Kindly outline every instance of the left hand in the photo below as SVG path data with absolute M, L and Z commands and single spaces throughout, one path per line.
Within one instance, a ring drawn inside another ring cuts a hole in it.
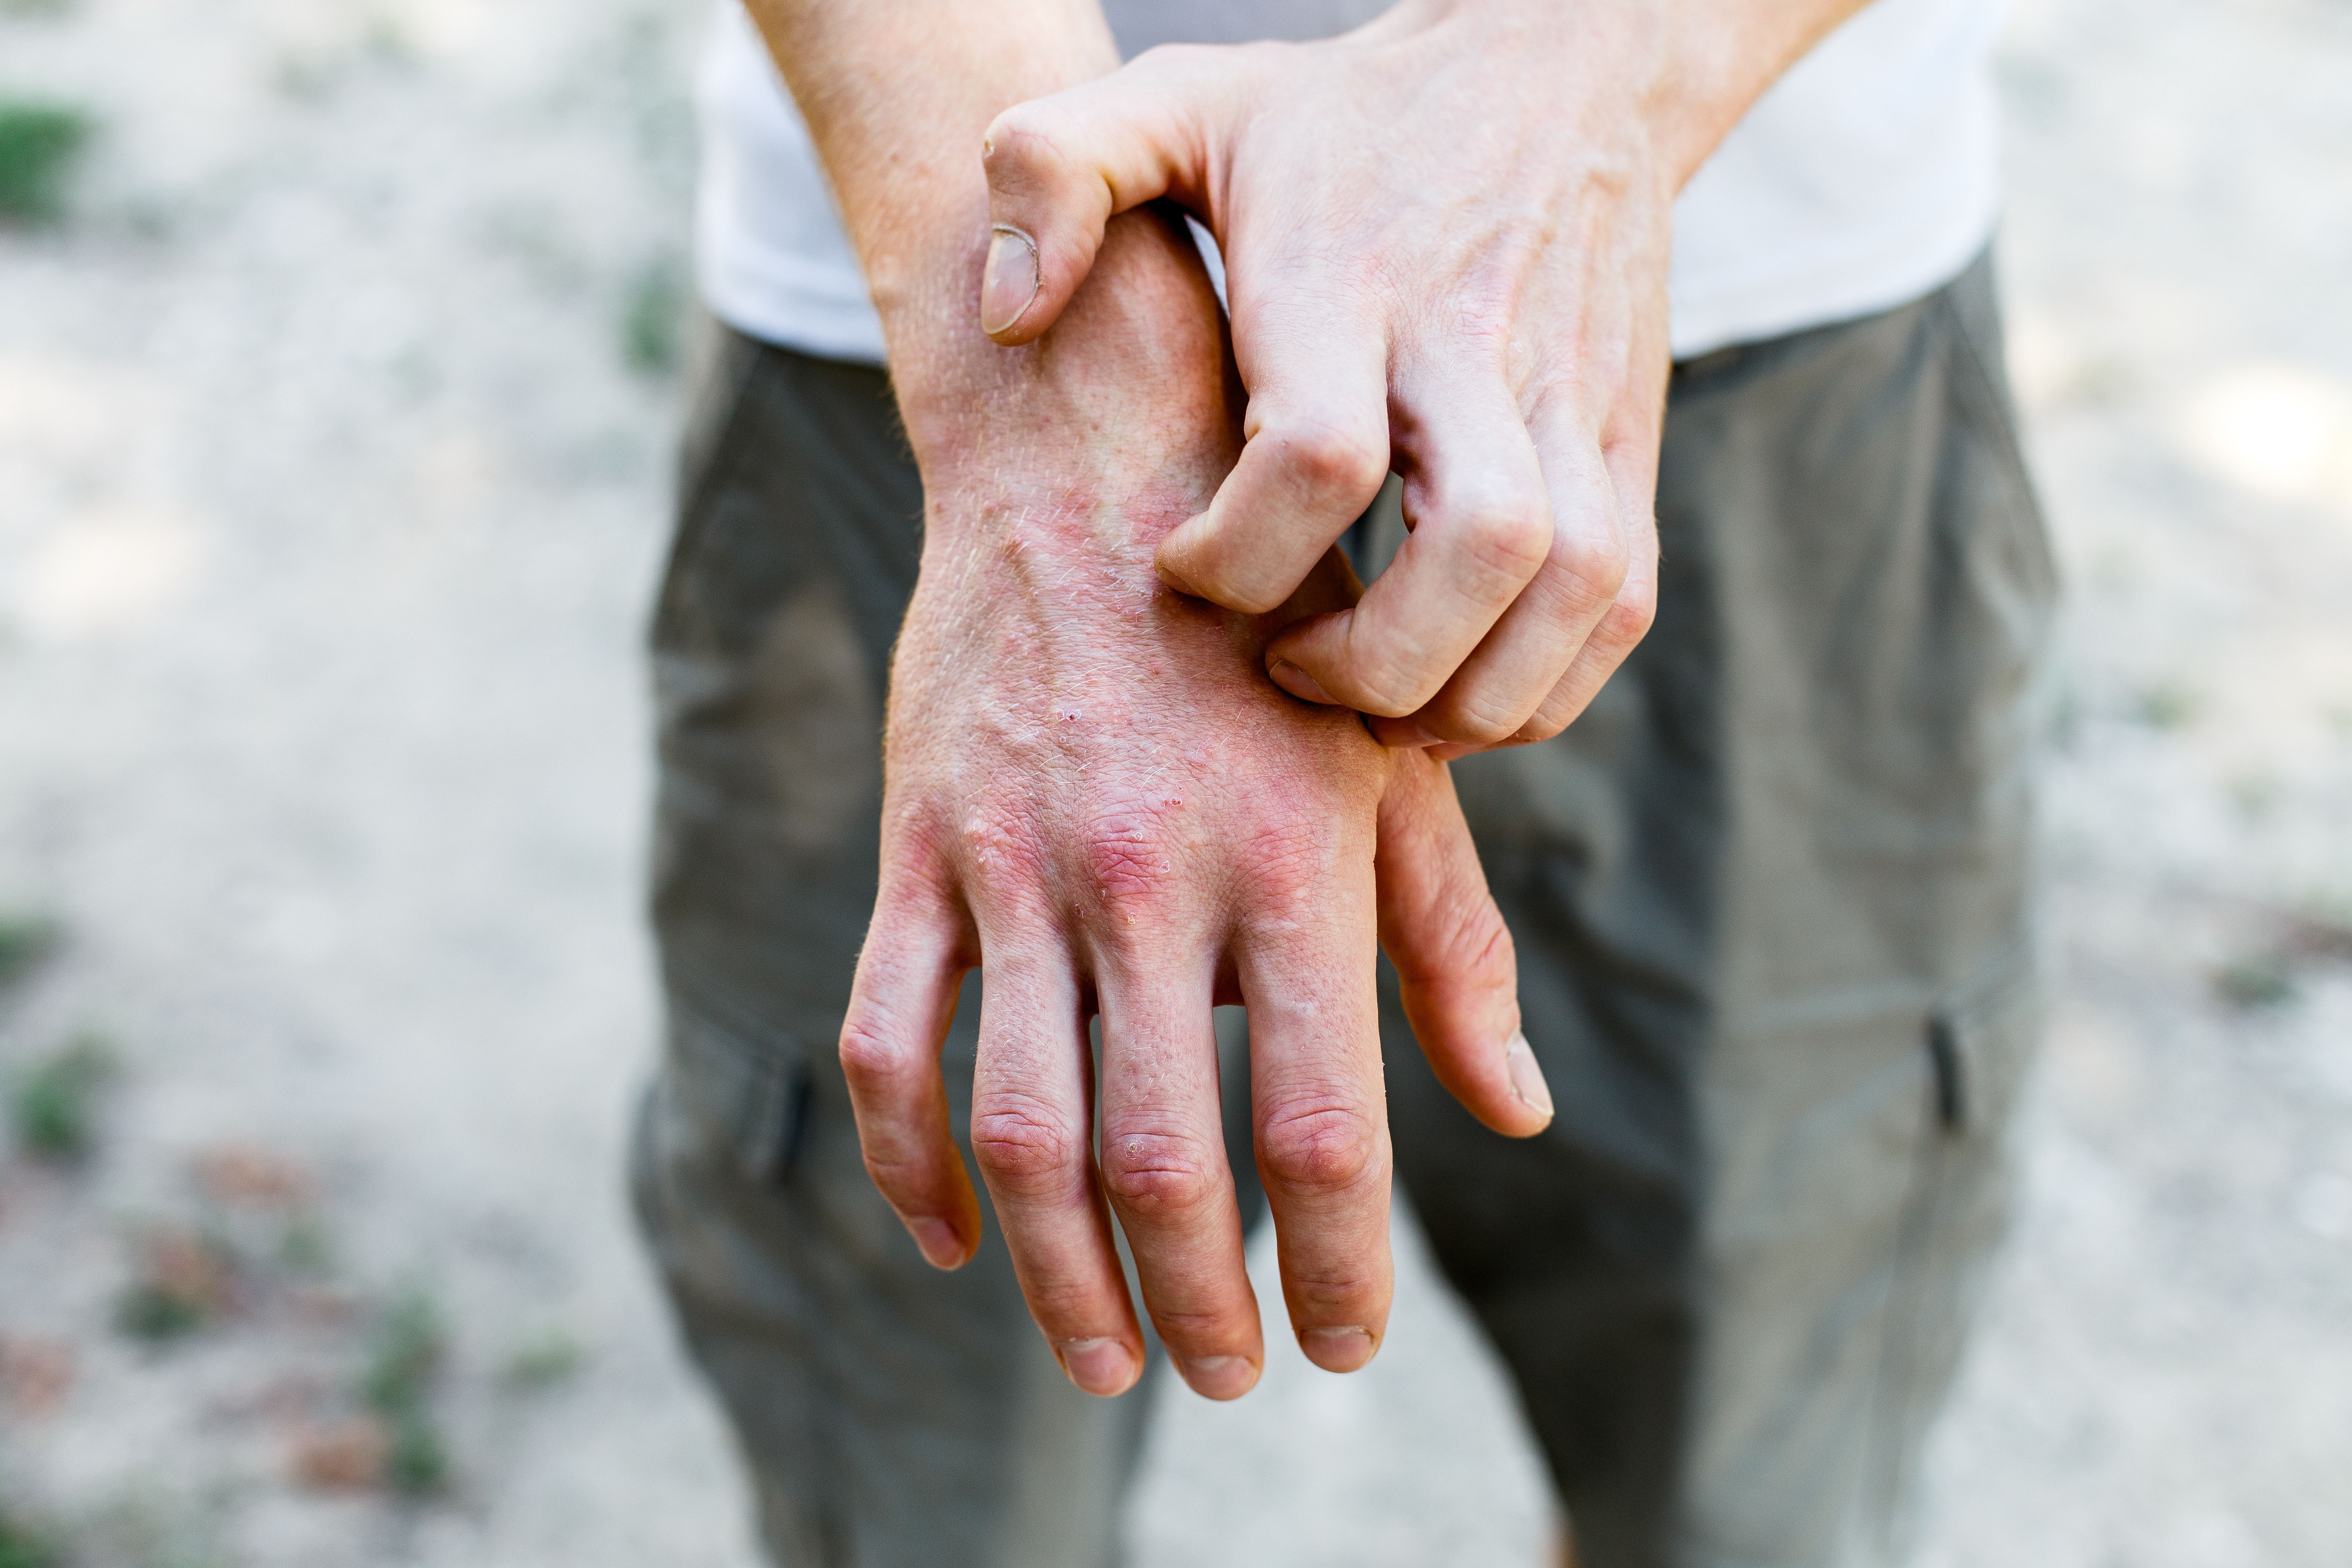
M 1351 713 L 1294 702 L 1261 679 L 1262 646 L 1285 617 L 1348 605 L 1356 583 L 1336 552 L 1282 613 L 1258 622 L 1170 592 L 1152 574 L 1153 552 L 1168 528 L 1205 503 L 1240 446 L 1222 328 L 1205 273 L 1181 226 L 1139 214 L 1114 223 L 1091 283 L 1048 341 L 1012 353 L 920 312 L 892 313 L 892 374 L 927 502 L 921 569 L 892 658 L 877 897 L 839 1050 L 869 1173 L 933 1264 L 960 1267 L 980 1245 L 979 1201 L 951 1135 L 939 1051 L 966 971 L 984 975 L 969 1135 L 1026 1301 L 1074 1384 L 1113 1395 L 1142 1373 L 1145 1347 L 1115 1238 L 1127 1240 L 1145 1307 L 1181 1375 L 1203 1395 L 1230 1399 L 1255 1383 L 1265 1354 L 1223 1138 L 1211 1006 L 1238 1001 L 1250 1009 L 1252 1123 L 1292 1326 L 1305 1354 L 1328 1371 L 1355 1371 L 1377 1352 L 1390 1308 L 1388 1137 L 1375 974 L 1377 948 L 1391 955 L 1405 1012 L 1435 1074 L 1482 1122 L 1512 1137 L 1540 1131 L 1553 1108 L 1519 1024 L 1513 950 L 1443 763 L 1376 744 Z M 942 268 L 934 290 L 978 281 L 977 244 Z M 1087 1047 L 1088 1015 L 1102 1020 L 1099 1072 Z

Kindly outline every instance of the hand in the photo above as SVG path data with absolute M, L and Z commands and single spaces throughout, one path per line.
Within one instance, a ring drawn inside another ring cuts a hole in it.
M 938 1055 L 964 973 L 984 974 L 971 1138 L 1030 1307 L 1073 1382 L 1097 1394 L 1119 1393 L 1141 1372 L 1143 1346 L 1108 1220 L 1115 1211 L 1133 1251 L 1147 1309 L 1183 1376 L 1204 1395 L 1232 1398 L 1255 1383 L 1265 1353 L 1221 1132 L 1212 1003 L 1249 1007 L 1255 1132 L 1293 1325 L 1308 1357 L 1335 1372 L 1368 1363 L 1384 1332 L 1391 1286 L 1386 1226 L 1390 1160 L 1376 1014 L 1375 931 L 1396 963 L 1417 1033 L 1441 1079 L 1491 1128 L 1525 1136 L 1549 1122 L 1551 1102 L 1517 1026 L 1515 963 L 1441 763 L 1376 745 L 1352 713 L 1297 703 L 1258 677 L 1272 626 L 1169 592 L 1152 571 L 1159 539 L 1205 500 L 1239 447 L 1213 298 L 1179 228 L 1139 214 L 1113 223 L 1092 285 L 1051 340 L 949 376 L 920 362 L 920 339 L 894 340 L 894 363 L 929 498 L 925 557 L 892 668 L 880 891 L 840 1047 L 869 1171 L 932 1263 L 955 1268 L 979 1241 L 977 1199 L 953 1142 Z M 1307 577 L 1299 609 L 1345 605 L 1355 584 L 1337 555 Z M 1087 1019 L 1102 1019 L 1098 1169 Z
M 1753 0 L 1593 0 L 1588 4 L 1410 0 L 1367 27 L 1325 43 L 1155 48 L 1112 75 L 1007 110 L 992 124 L 983 153 L 994 235 L 980 317 L 999 342 L 1028 342 L 1053 324 L 1088 268 L 1108 216 L 1166 195 L 1201 216 L 1223 247 L 1237 365 L 1248 394 L 1245 450 L 1207 509 L 1169 534 L 1158 563 L 1169 582 L 1236 611 L 1266 611 L 1285 599 L 1395 468 L 1412 536 L 1359 605 L 1304 621 L 1268 643 L 1269 674 L 1296 696 L 1361 710 L 1391 745 L 1436 745 L 1441 755 L 1551 737 L 1579 713 L 1652 624 L 1657 574 L 1653 499 L 1667 372 L 1666 273 L 1673 195 L 1756 93 L 1819 35 L 1788 20 L 1852 9 L 1852 0 L 1781 6 L 1770 38 L 1759 38 Z

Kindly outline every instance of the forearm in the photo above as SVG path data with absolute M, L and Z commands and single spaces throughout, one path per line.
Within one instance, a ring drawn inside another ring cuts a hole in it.
M 1682 121 L 1682 134 L 1668 145 L 1679 173 L 1677 190 L 1766 90 L 1829 34 L 1861 9 L 1866 0 L 1683 0 L 1673 7 L 1677 79 L 1666 83 L 1665 112 Z
M 1050 341 L 1011 352 L 988 342 L 976 326 L 976 305 L 990 233 L 981 148 L 990 120 L 1008 104 L 1112 70 L 1118 55 L 1096 0 L 845 5 L 816 0 L 750 0 L 751 9 L 809 124 L 885 327 L 895 383 L 914 449 L 935 492 L 984 471 L 992 485 L 1029 474 L 1062 492 L 1035 498 L 1043 503 L 1132 499 L 1094 492 L 1129 484 L 1188 492 L 1161 531 L 1199 503 L 1230 454 L 1222 439 L 1202 440 L 1225 425 L 1223 347 L 1214 302 L 1191 249 L 1160 221 L 1138 214 L 1105 248 L 1109 268 Z
M 1486 31 L 1485 57 L 1538 62 L 1554 91 L 1572 81 L 1598 101 L 1618 100 L 1621 128 L 1643 134 L 1669 190 L 1677 192 L 1760 96 L 1828 34 L 1863 7 L 1866 0 L 1405 0 L 1391 16 L 1420 26 L 1437 19 Z

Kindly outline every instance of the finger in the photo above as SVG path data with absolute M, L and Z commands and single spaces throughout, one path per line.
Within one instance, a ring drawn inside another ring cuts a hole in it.
M 1143 1368 L 1143 1343 L 1096 1179 L 1091 1144 L 1090 1056 L 1072 960 L 1056 938 L 986 933 L 982 1004 L 972 1100 L 971 1142 L 1029 1309 L 1073 1384 L 1087 1393 L 1108 1396 L 1130 1387 Z
M 1654 516 L 1645 509 L 1628 524 L 1633 532 L 1628 573 L 1617 596 L 1559 681 L 1512 740 L 1521 742 L 1547 740 L 1558 734 L 1584 711 L 1610 678 L 1620 668 L 1654 624 L 1657 606 L 1659 553 Z
M 1668 311 L 1661 280 L 1633 304 L 1633 337 L 1628 353 L 1629 373 L 1612 406 L 1599 443 L 1625 542 L 1626 574 L 1609 609 L 1562 677 L 1516 738 L 1538 742 L 1557 734 L 1579 715 L 1652 627 L 1657 610 L 1660 553 L 1655 514 L 1655 500 L 1671 364 L 1667 333 Z M 1538 426 L 1559 416 L 1559 405 L 1549 404 L 1538 408 Z M 1659 280 L 1664 269 L 1650 268 Z
M 1352 610 L 1303 623 L 1275 640 L 1265 651 L 1270 674 L 1294 694 L 1391 718 L 1413 713 L 1429 702 L 1537 575 L 1549 555 L 1554 531 L 1549 497 L 1523 413 L 1494 365 L 1442 378 L 1431 374 L 1400 385 L 1398 448 L 1409 458 L 1404 506 L 1412 529 L 1392 562 Z M 1537 687 L 1511 722 L 1534 707 L 1545 688 Z M 1285 679 L 1284 663 L 1306 680 Z
M 887 883 L 859 958 L 838 1048 L 866 1169 L 928 1260 L 942 1269 L 961 1267 L 977 1248 L 982 1225 L 976 1196 L 953 1138 L 939 1055 L 954 1013 L 962 975 L 970 967 L 965 923 L 941 890 L 908 880 Z
M 1400 979 L 1402 1007 L 1439 1082 L 1485 1125 L 1507 1136 L 1528 1137 L 1550 1123 L 1555 1109 L 1547 1083 L 1521 1029 L 1514 944 L 1491 894 L 1447 767 L 1420 752 L 1394 758 L 1391 784 L 1380 807 L 1377 869 L 1381 942 Z
M 1349 1372 L 1370 1363 L 1384 1335 L 1392 1287 L 1387 1217 L 1391 1162 L 1379 1046 L 1370 858 L 1360 878 L 1333 877 L 1328 854 L 1268 857 L 1265 897 L 1236 932 L 1234 960 L 1250 1021 L 1254 1125 L 1259 1170 L 1275 1223 L 1285 1297 L 1295 1332 L 1307 1357 L 1327 1371 Z
M 1616 601 L 1629 570 L 1630 548 L 1614 487 L 1590 435 L 1559 443 L 1542 456 L 1555 524 L 1546 562 L 1489 633 L 1423 709 L 1401 721 L 1375 722 L 1375 733 L 1391 744 L 1462 743 L 1487 747 L 1518 736 L 1558 685 Z
M 983 139 L 982 162 L 989 189 L 991 243 L 982 280 L 980 317 L 983 331 L 1007 346 L 1029 342 L 1051 327 L 1092 268 L 1110 216 L 1171 194 L 1197 209 L 1218 111 L 1234 100 L 1231 73 L 1208 69 L 1198 49 L 1165 48 L 1148 52 L 1111 76 L 1008 109 L 993 121 Z
M 1664 410 L 1664 354 L 1661 347 L 1650 372 L 1642 375 L 1614 410 L 1599 455 L 1609 478 L 1608 488 L 1623 545 L 1624 574 L 1616 591 L 1561 676 L 1512 739 L 1519 742 L 1550 739 L 1580 715 L 1653 626 L 1657 610 L 1659 549 L 1654 505 Z
M 1243 453 L 1203 513 L 1172 530 L 1158 550 L 1158 565 L 1170 584 L 1233 610 L 1253 615 L 1269 613 L 1290 596 L 1319 559 L 1375 499 L 1390 469 L 1386 344 L 1370 307 L 1330 292 L 1300 289 L 1255 308 L 1238 305 L 1234 332 L 1237 365 L 1248 394 Z
M 1265 1361 L 1256 1300 L 1248 1280 L 1240 1215 L 1224 1155 L 1209 974 L 1184 975 L 1147 955 L 1110 956 L 1096 967 L 1103 1030 L 1101 1177 L 1133 1254 L 1147 1310 L 1178 1372 L 1196 1392 L 1216 1400 L 1238 1397 L 1255 1384 Z

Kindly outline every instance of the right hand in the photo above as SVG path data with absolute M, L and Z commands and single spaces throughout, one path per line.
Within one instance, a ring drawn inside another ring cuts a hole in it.
M 1142 1371 L 1144 1347 L 1108 1223 L 1114 1211 L 1132 1248 L 1146 1307 L 1181 1375 L 1202 1394 L 1228 1399 L 1255 1384 L 1265 1353 L 1221 1129 L 1212 1005 L 1239 1001 L 1250 1010 L 1254 1128 L 1294 1331 L 1318 1366 L 1354 1371 L 1377 1351 L 1389 1312 L 1388 1143 L 1376 1004 L 1375 937 L 1395 962 L 1416 1034 L 1442 1081 L 1492 1129 L 1528 1136 L 1549 1122 L 1551 1101 L 1518 1027 L 1515 963 L 1442 762 L 1377 744 L 1351 712 L 1300 703 L 1265 682 L 1258 660 L 1285 616 L 1242 616 L 1172 593 L 1154 574 L 1154 547 L 1211 495 L 1238 450 L 1230 374 L 1205 279 L 1178 230 L 1140 214 L 1115 220 L 1091 283 L 1048 341 L 996 355 L 986 384 L 933 375 L 894 339 L 901 396 L 929 498 L 923 564 L 892 668 L 879 892 L 840 1047 L 868 1169 L 930 1262 L 955 1268 L 979 1245 L 978 1201 L 952 1138 L 938 1054 L 967 971 L 985 977 L 970 1132 L 1029 1306 L 1073 1383 L 1100 1395 L 1122 1392 Z M 1352 600 L 1353 576 L 1332 556 L 1286 614 L 1329 610 Z M 1087 1041 L 1093 1015 L 1103 1021 L 1099 1084 Z

